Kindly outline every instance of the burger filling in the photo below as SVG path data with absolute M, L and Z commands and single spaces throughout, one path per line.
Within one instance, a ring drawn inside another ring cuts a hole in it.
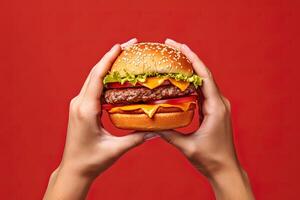
M 182 91 L 177 87 L 173 85 L 164 85 L 153 89 L 151 89 L 144 87 L 135 87 L 123 89 L 110 89 L 106 90 L 104 94 L 105 102 L 111 104 L 125 104 L 140 103 L 144 103 L 157 100 L 164 99 L 179 97 L 195 94 L 196 90 L 194 86 L 193 85 L 189 85 L 184 91 Z
M 118 73 L 114 72 L 107 75 L 104 79 L 105 89 L 104 94 L 102 99 L 105 103 L 104 109 L 108 110 L 109 113 L 146 113 L 150 118 L 153 117 L 156 112 L 179 112 L 186 111 L 190 109 L 194 109 L 196 100 L 192 97 L 197 94 L 195 89 L 200 85 L 202 80 L 199 76 L 195 75 L 188 77 L 181 74 L 161 74 L 155 73 L 139 75 L 128 75 L 125 77 L 120 77 Z
M 108 111 L 110 112 L 108 113 L 127 113 L 134 114 L 142 112 L 148 115 L 148 117 L 152 118 L 154 115 L 156 113 L 164 111 L 164 113 L 169 112 L 179 112 L 186 111 L 192 108 L 193 110 L 195 102 L 193 101 L 188 101 L 188 102 L 172 104 L 162 103 L 164 104 L 134 104 L 126 106 L 120 106 L 114 107 Z
M 193 83 L 196 88 L 201 85 L 202 81 L 201 77 L 197 76 L 199 75 L 194 74 L 191 76 L 187 76 L 180 73 L 170 73 L 166 74 L 156 73 L 148 73 L 136 75 L 132 75 L 126 72 L 126 76 L 121 77 L 119 72 L 115 71 L 110 73 L 105 76 L 103 82 L 104 84 L 117 82 L 123 84 L 126 82 L 128 82 L 134 85 L 138 83 L 144 83 L 148 81 L 150 77 L 154 77 L 157 78 L 156 81 L 164 79 L 163 80 L 162 82 L 167 79 L 176 80 L 174 81 L 180 82 L 178 81 L 189 83 Z

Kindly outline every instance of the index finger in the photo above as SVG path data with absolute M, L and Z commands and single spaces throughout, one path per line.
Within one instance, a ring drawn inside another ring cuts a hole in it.
M 212 74 L 200 59 L 187 45 L 179 43 L 173 40 L 169 39 L 167 39 L 164 43 L 175 48 L 181 51 L 191 62 L 196 73 L 203 78 L 203 85 L 201 89 L 205 98 L 206 99 L 219 100 L 220 98 L 219 92 L 217 87 L 212 77 Z
M 82 88 L 81 89 L 79 95 L 81 97 L 85 94 L 88 83 L 89 85 L 91 75 L 94 71 L 97 65 L 93 67 L 85 81 Z M 139 41 L 135 38 L 133 38 L 128 41 L 120 45 L 122 49 L 126 48 L 126 47 L 134 44 L 138 42 Z
M 99 100 L 101 96 L 103 84 L 102 81 L 104 77 L 107 73 L 111 67 L 111 66 L 120 53 L 121 52 L 121 48 L 120 44 L 117 44 L 113 46 L 111 50 L 106 53 L 102 58 L 95 66 L 91 74 L 89 79 L 90 79 L 86 87 L 86 91 L 84 95 L 85 97 L 86 98 L 94 100 Z

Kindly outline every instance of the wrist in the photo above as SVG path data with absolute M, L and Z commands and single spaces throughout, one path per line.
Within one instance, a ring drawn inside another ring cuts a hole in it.
M 234 160 L 227 160 L 223 162 L 219 162 L 215 164 L 216 165 L 210 167 L 206 175 L 208 179 L 212 181 L 216 179 L 218 179 L 218 177 L 221 177 L 226 174 L 240 175 L 243 170 L 241 166 L 238 161 Z
M 216 170 L 213 172 L 208 175 L 210 176 L 207 176 L 208 179 L 211 183 L 216 184 L 221 180 L 227 179 L 230 177 L 232 177 L 236 179 L 240 179 L 244 176 L 242 167 L 239 165 L 234 165 L 228 166 L 230 165 L 222 167 L 218 170 Z
M 73 179 L 77 179 L 78 181 L 83 182 L 87 184 L 91 184 L 95 179 L 98 176 L 95 176 L 88 174 L 85 173 L 81 170 L 76 167 L 77 166 L 72 165 L 68 165 L 64 163 L 61 163 L 57 170 L 56 175 L 58 178 L 65 177 L 72 177 Z
M 75 172 L 70 168 L 61 165 L 52 173 L 51 178 L 52 178 L 54 182 L 51 188 L 47 194 L 44 199 L 46 200 L 57 199 L 75 199 L 73 200 L 85 199 L 86 196 L 91 185 L 93 181 L 94 180 L 88 177 L 82 176 L 76 172 Z
M 48 187 L 43 199 L 45 200 L 60 199 L 73 199 L 75 200 L 80 199 L 84 199 L 88 192 L 89 188 L 93 181 L 94 180 L 87 177 L 82 176 L 79 174 L 64 166 L 64 168 L 61 164 L 58 168 L 53 171 L 50 177 Z
M 217 175 L 227 171 L 233 171 L 241 169 L 241 167 L 238 161 L 235 157 L 221 156 L 209 156 L 209 158 L 204 159 L 195 157 L 194 159 L 190 159 L 190 160 L 195 167 L 205 176 L 209 179 L 214 179 Z
M 254 199 L 251 189 L 250 183 L 248 179 L 248 177 L 246 173 L 240 165 L 233 165 L 219 170 L 209 176 L 208 179 L 213 188 L 214 191 L 216 195 L 216 199 L 241 199 L 250 200 Z

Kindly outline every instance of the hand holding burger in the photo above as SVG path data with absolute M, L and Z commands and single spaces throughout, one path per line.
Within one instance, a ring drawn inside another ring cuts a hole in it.
M 142 143 L 147 139 L 153 136 L 153 133 L 140 132 L 121 137 L 117 137 L 112 135 L 104 129 L 99 121 L 99 117 L 101 113 L 100 99 L 103 87 L 102 80 L 114 61 L 121 51 L 121 46 L 117 43 L 110 51 L 105 54 L 101 60 L 97 63 L 88 76 L 79 94 L 71 101 L 70 106 L 68 127 L 65 147 L 62 160 L 58 168 L 53 173 L 50 178 L 47 190 L 44 197 L 45 200 L 68 199 L 77 200 L 85 197 L 91 184 L 98 175 L 109 167 L 123 154 L 130 149 Z M 136 38 L 122 45 L 122 47 L 136 43 Z
M 173 130 L 161 131 L 160 134 L 165 140 L 179 149 L 191 162 L 198 170 L 208 178 L 214 190 L 217 199 L 246 200 L 250 200 L 254 199 L 247 175 L 239 163 L 234 146 L 233 139 L 231 121 L 231 110 L 229 101 L 221 94 L 213 79 L 212 74 L 199 58 L 187 45 L 179 43 L 173 40 L 167 39 L 165 43 L 180 50 L 191 62 L 196 73 L 203 78 L 203 84 L 201 88 L 204 98 L 204 100 L 199 107 L 202 109 L 202 113 L 204 117 L 200 127 L 192 135 L 183 135 Z

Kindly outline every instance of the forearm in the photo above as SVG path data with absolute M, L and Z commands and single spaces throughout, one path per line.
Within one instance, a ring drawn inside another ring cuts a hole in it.
M 63 200 L 80 200 L 85 199 L 86 196 L 88 192 L 89 188 L 92 183 L 92 179 L 91 179 L 84 177 L 79 176 L 65 169 L 57 168 L 51 175 L 49 181 L 47 189 L 45 194 L 43 200 L 58 200 L 56 199 Z
M 231 167 L 227 169 L 221 170 L 209 177 L 209 180 L 212 186 L 217 200 L 254 200 L 254 196 L 253 195 L 248 177 L 246 173 L 241 167 L 237 166 L 233 167 Z

